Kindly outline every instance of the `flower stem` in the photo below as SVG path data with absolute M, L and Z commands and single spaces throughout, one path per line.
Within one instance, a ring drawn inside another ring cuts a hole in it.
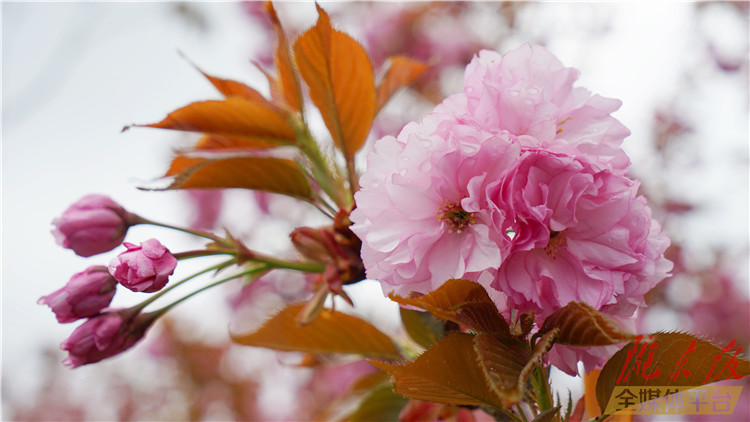
M 212 233 L 200 230 L 195 230 L 159 222 L 153 221 L 139 216 L 132 224 L 148 224 L 180 231 L 200 237 L 206 238 L 218 242 L 222 240 Z
M 168 292 L 183 284 L 192 279 L 209 272 L 215 270 L 219 270 L 233 263 L 235 259 L 232 259 L 213 266 L 209 267 L 189 276 L 186 278 L 177 282 L 162 290 L 153 295 L 146 300 L 139 304 L 131 308 L 138 312 Z
M 538 403 L 541 413 L 553 407 L 553 403 L 549 386 L 546 370 L 542 366 L 537 365 L 532 372 L 531 379 L 532 384 L 536 393 Z
M 287 269 L 312 273 L 322 273 L 325 269 L 325 264 L 314 262 L 286 261 L 262 255 L 256 255 L 251 258 L 252 260 L 261 263 L 266 264 L 271 268 Z
M 167 312 L 170 309 L 180 303 L 202 292 L 231 280 L 248 275 L 254 275 L 268 270 L 269 266 L 261 266 L 248 270 L 244 271 L 211 283 L 193 292 L 154 312 L 160 315 Z
M 341 183 L 337 173 L 333 172 L 331 166 L 328 161 L 322 154 L 318 145 L 310 133 L 305 123 L 303 122 L 295 127 L 300 149 L 310 162 L 312 174 L 315 181 L 321 188 L 336 204 L 340 208 L 347 208 L 351 201 L 351 198 L 347 198 L 343 191 Z
M 173 255 L 178 261 L 188 259 L 199 257 L 221 255 L 232 255 L 236 256 L 237 251 L 233 250 L 215 250 L 207 249 L 205 250 L 197 250 L 174 253 Z

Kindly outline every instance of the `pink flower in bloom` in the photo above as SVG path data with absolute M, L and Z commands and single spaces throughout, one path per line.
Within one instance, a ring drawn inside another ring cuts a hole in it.
M 59 218 L 55 218 L 52 223 L 55 227 L 52 231 L 57 243 L 65 248 L 71 249 L 79 256 L 88 257 L 111 250 L 121 244 L 129 227 L 134 224 L 137 218 L 107 196 L 96 194 L 91 194 L 82 198 L 70 206 Z
M 599 309 L 618 304 L 617 313 L 631 315 L 637 306 L 643 305 L 643 294 L 668 275 L 672 264 L 662 256 L 670 241 L 653 219 L 644 198 L 637 195 L 638 183 L 607 170 L 596 170 L 586 161 L 542 150 L 524 151 L 523 157 L 503 181 L 488 191 L 489 201 L 502 211 L 505 219 L 499 229 L 512 235 L 510 253 L 499 269 L 492 287 L 505 293 L 513 307 L 522 312 L 534 311 L 540 319 L 572 301 L 583 301 Z
M 575 69 L 564 67 L 556 57 L 543 47 L 526 44 L 501 56 L 498 52 L 482 50 L 465 69 L 464 88 L 466 97 L 467 113 L 482 129 L 495 133 L 507 131 L 516 136 L 523 145 L 563 152 L 573 156 L 586 155 L 594 165 L 624 170 L 629 164 L 629 160 L 620 147 L 622 140 L 630 134 L 629 130 L 609 114 L 620 108 L 621 101 L 593 95 L 585 89 L 572 86 L 580 73 Z
M 361 255 L 369 277 L 385 283 L 384 289 L 405 295 L 411 291 L 427 292 L 434 289 L 450 278 L 470 277 L 490 268 L 496 268 L 504 257 L 502 250 L 503 237 L 494 229 L 484 189 L 504 174 L 518 155 L 520 147 L 510 144 L 507 136 L 496 136 L 461 123 L 446 114 L 434 113 L 425 117 L 421 124 L 412 123 L 406 126 L 397 137 L 386 137 L 379 140 L 368 157 L 368 170 L 361 179 L 361 189 L 356 195 L 357 208 L 351 213 L 352 230 L 363 242 Z
M 56 315 L 58 322 L 63 323 L 72 322 L 81 318 L 90 317 L 98 314 L 101 310 L 109 305 L 115 293 L 117 282 L 109 273 L 107 267 L 101 266 L 92 266 L 82 272 L 75 274 L 64 287 L 50 294 L 39 299 L 38 303 L 49 306 Z
M 178 261 L 157 239 L 149 239 L 139 246 L 129 243 L 123 243 L 127 250 L 112 260 L 109 265 L 109 271 L 120 284 L 133 291 L 150 293 L 160 290 L 167 284 L 169 276 L 173 273 Z
M 537 323 L 571 301 L 583 301 L 611 316 L 629 317 L 643 304 L 643 295 L 669 274 L 673 264 L 663 257 L 670 240 L 653 218 L 644 198 L 637 194 L 639 184 L 625 176 L 629 160 L 619 146 L 629 131 L 610 115 L 621 102 L 591 95 L 587 90 L 572 87 L 578 72 L 565 67 L 544 48 L 526 45 L 503 56 L 485 50 L 466 68 L 465 93 L 450 96 L 420 123 L 407 124 L 397 138 L 386 137 L 377 142 L 368 158 L 368 169 L 361 179 L 362 189 L 356 195 L 357 208 L 352 214 L 353 230 L 362 240 L 362 257 L 369 277 L 378 279 L 399 294 L 431 291 L 452 277 L 471 278 L 484 286 L 502 313 L 512 309 L 536 313 Z M 550 359 L 563 358 L 569 365 L 561 369 L 574 371 L 578 358 L 591 370 L 602 361 L 602 354 L 557 347 Z
M 89 319 L 74 330 L 70 337 L 61 343 L 61 348 L 69 353 L 63 363 L 74 368 L 87 364 L 94 363 L 123 352 L 137 343 L 143 336 L 148 328 L 158 315 L 153 313 L 133 315 L 132 311 L 125 309 L 100 314 Z

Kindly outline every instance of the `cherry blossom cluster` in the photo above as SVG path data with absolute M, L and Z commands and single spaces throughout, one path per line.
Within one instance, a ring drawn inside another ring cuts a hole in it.
M 502 56 L 494 51 L 481 51 L 465 69 L 464 92 L 447 98 L 419 122 L 408 123 L 396 137 L 386 136 L 375 143 L 356 198 L 357 208 L 351 215 L 353 231 L 363 240 L 362 257 L 369 278 L 381 280 L 384 291 L 406 296 L 409 292 L 428 293 L 450 278 L 468 278 L 482 283 L 507 317 L 533 311 L 538 322 L 571 301 L 583 301 L 614 317 L 629 317 L 643 304 L 643 295 L 668 275 L 673 265 L 663 255 L 670 241 L 653 217 L 644 197 L 638 194 L 639 183 L 627 176 L 629 160 L 619 145 L 630 132 L 611 115 L 622 103 L 573 86 L 579 71 L 565 67 L 545 48 L 526 44 Z M 559 360 L 561 368 L 574 374 L 576 359 Z M 589 368 L 604 361 L 578 353 Z M 564 347 L 556 346 L 549 358 L 556 362 L 555 353 L 570 353 Z
M 136 292 L 157 292 L 165 286 L 177 266 L 177 259 L 156 239 L 148 239 L 139 246 L 123 241 L 130 226 L 147 222 L 140 217 L 125 210 L 121 205 L 104 195 L 92 194 L 82 198 L 69 207 L 61 216 L 53 221 L 53 234 L 58 244 L 65 248 L 71 249 L 79 256 L 88 257 L 109 251 L 123 244 L 127 249 L 112 260 L 109 266 L 92 266 L 72 276 L 68 283 L 60 289 L 39 299 L 39 303 L 50 307 L 60 323 L 68 323 L 87 318 L 85 322 L 74 330 L 70 337 L 61 343 L 61 348 L 70 354 L 64 363 L 73 367 L 96 362 L 119 353 L 135 345 L 143 336 L 153 321 L 159 316 L 158 312 L 142 313 L 143 304 L 128 309 L 114 309 L 109 307 L 119 285 Z

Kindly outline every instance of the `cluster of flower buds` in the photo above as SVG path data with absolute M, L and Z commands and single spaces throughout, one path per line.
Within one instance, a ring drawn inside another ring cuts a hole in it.
M 274 258 L 247 248 L 242 241 L 233 237 L 228 233 L 223 237 L 204 231 L 185 228 L 152 221 L 127 211 L 113 200 L 103 195 L 88 195 L 71 205 L 60 217 L 53 220 L 53 233 L 61 246 L 71 249 L 80 256 L 87 257 L 112 250 L 122 244 L 126 250 L 112 259 L 108 266 L 93 266 L 73 276 L 64 287 L 39 299 L 38 303 L 50 307 L 61 324 L 89 318 L 60 346 L 70 354 L 65 363 L 74 367 L 96 362 L 115 355 L 135 345 L 155 320 L 177 304 L 204 290 L 231 280 L 246 276 L 255 279 L 273 269 L 287 269 L 317 274 L 312 281 L 316 291 L 302 320 L 310 323 L 321 309 L 328 293 L 342 296 L 351 303 L 341 287 L 364 279 L 364 266 L 359 256 L 361 242 L 349 229 L 348 212 L 341 212 L 335 217 L 333 225 L 317 229 L 302 227 L 292 233 L 292 241 L 307 261 L 292 261 Z M 148 224 L 186 232 L 208 240 L 204 249 L 187 251 L 173 254 L 155 238 L 149 239 L 138 245 L 124 241 L 128 228 L 136 224 Z M 144 308 L 174 288 L 200 275 L 213 271 L 217 273 L 233 265 L 240 267 L 240 271 L 191 293 L 156 311 L 143 312 Z M 212 266 L 167 287 L 179 260 L 216 255 L 229 255 L 229 260 Z M 114 309 L 110 307 L 118 284 L 133 292 L 152 294 L 141 303 L 127 309 Z
M 116 310 L 108 308 L 119 284 L 131 290 L 150 293 L 161 290 L 167 283 L 177 264 L 177 260 L 157 239 L 149 239 L 139 246 L 124 242 L 126 250 L 111 261 L 108 268 L 104 266 L 92 266 L 74 275 L 64 287 L 39 299 L 38 303 L 49 306 L 60 323 L 69 323 L 88 317 L 60 346 L 70 354 L 64 362 L 73 367 L 96 362 L 124 351 L 138 342 L 159 313 L 141 313 L 142 306 Z M 147 221 L 125 210 L 121 205 L 104 195 L 92 194 L 84 197 L 70 206 L 60 217 L 53 220 L 54 228 L 52 232 L 58 244 L 73 251 L 79 256 L 88 257 L 109 251 L 121 245 L 130 226 Z

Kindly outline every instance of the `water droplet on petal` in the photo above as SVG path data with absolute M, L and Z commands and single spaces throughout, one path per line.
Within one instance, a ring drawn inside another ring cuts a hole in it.
M 535 87 L 531 87 L 527 89 L 527 93 L 531 95 L 537 94 L 539 91 L 540 90 Z
M 402 176 L 405 176 L 407 173 L 407 169 L 405 168 L 403 168 L 399 170 L 399 174 Z
M 419 166 L 419 170 L 423 172 L 426 172 L 432 169 L 432 164 L 428 161 L 423 161 Z
M 514 90 L 509 91 L 510 95 L 513 96 L 518 96 L 520 94 L 520 90 L 516 89 L 512 89 Z

